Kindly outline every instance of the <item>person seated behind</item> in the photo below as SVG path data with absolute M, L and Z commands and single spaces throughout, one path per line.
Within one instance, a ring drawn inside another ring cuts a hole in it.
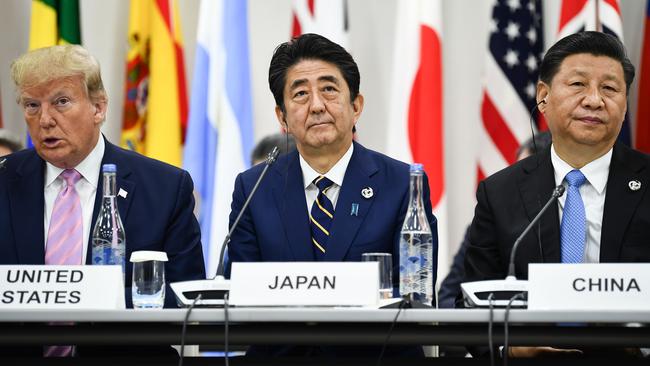
M 103 85 L 98 61 L 79 45 L 62 45 L 33 50 L 16 59 L 10 67 L 17 94 L 34 147 L 9 155 L 0 178 L 0 212 L 7 213 L 0 216 L 0 264 L 72 265 L 91 264 L 91 233 L 101 204 L 103 179 L 100 169 L 102 164 L 111 163 L 117 166 L 117 190 L 125 193 L 117 197 L 117 204 L 124 227 L 126 240 L 126 272 L 125 279 L 127 306 L 130 306 L 132 266 L 128 259 L 133 251 L 142 250 L 165 251 L 169 259 L 165 266 L 166 280 L 170 282 L 205 278 L 205 273 L 199 227 L 193 214 L 192 179 L 186 171 L 120 148 L 110 143 L 99 131 L 107 112 L 108 98 Z M 168 289 L 164 306 L 176 307 L 172 292 Z M 59 226 L 63 223 L 77 222 L 65 233 L 60 233 Z M 61 207 L 73 207 L 65 213 Z
M 251 155 L 251 161 L 253 166 L 265 161 L 268 155 L 273 149 L 274 147 L 278 147 L 280 155 L 294 151 L 296 147 L 294 137 L 287 133 L 274 133 L 276 134 L 267 135 L 255 146 Z
M 8 131 L 4 129 L 0 129 L 0 158 L 23 149 L 23 145 L 18 138 L 17 138 L 12 134 Z
M 452 265 L 448 274 L 441 283 L 438 293 L 438 308 L 456 308 L 456 300 L 460 298 L 461 290 L 460 285 L 463 281 L 465 275 L 464 264 L 466 250 L 469 243 L 469 231 L 470 227 L 468 226 L 463 239 L 454 257 Z M 551 144 L 551 135 L 549 131 L 546 131 L 538 133 L 524 142 L 518 149 L 516 155 L 517 161 L 521 160 L 536 153 L 537 151 L 542 152 Z
M 399 235 L 408 205 L 409 189 L 409 165 L 368 149 L 353 140 L 353 129 L 362 113 L 365 98 L 359 93 L 360 72 L 351 55 L 339 45 L 319 35 L 305 34 L 277 47 L 272 58 L 269 71 L 269 84 L 276 102 L 275 112 L 280 126 L 295 138 L 297 150 L 279 158 L 269 170 L 232 236 L 229 246 L 231 262 L 288 261 L 360 261 L 363 252 L 390 252 L 396 269 L 399 262 Z M 251 347 L 250 355 L 377 356 L 381 350 L 374 347 Z M 239 213 L 245 200 L 263 169 L 264 165 L 258 165 L 238 175 L 233 194 L 229 227 Z M 424 198 L 427 215 L 433 234 L 433 272 L 435 277 L 437 258 L 437 231 L 436 220 L 432 213 L 427 182 L 425 177 Z M 393 352 L 400 355 L 423 356 L 421 347 L 410 347 Z M 350 214 L 352 205 L 358 206 L 357 215 Z M 329 214 L 320 215 L 324 206 Z
M 541 217 L 539 229 L 535 228 L 521 243 L 515 261 L 516 276 L 520 279 L 528 279 L 528 263 L 559 263 L 650 262 L 650 246 L 644 244 L 650 241 L 650 195 L 646 194 L 647 183 L 636 189 L 629 187 L 631 181 L 650 182 L 650 157 L 616 141 L 625 117 L 629 89 L 634 77 L 634 69 L 621 42 L 615 37 L 601 32 L 580 32 L 561 39 L 548 50 L 542 61 L 537 89 L 537 101 L 552 134 L 552 145 L 544 151 L 521 161 L 492 175 L 479 184 L 474 218 L 471 225 L 465 261 L 466 281 L 506 278 L 510 253 L 514 241 L 538 212 L 556 186 L 563 185 L 567 192 L 557 200 L 557 209 L 550 209 Z M 563 350 L 546 347 L 513 347 L 507 351 L 513 356 L 533 356 L 542 354 L 579 353 L 581 350 Z

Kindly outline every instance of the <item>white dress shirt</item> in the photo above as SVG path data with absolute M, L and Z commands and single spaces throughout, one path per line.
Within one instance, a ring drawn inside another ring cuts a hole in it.
M 583 259 L 583 263 L 599 263 L 602 223 L 607 183 L 612 155 L 612 148 L 606 154 L 579 169 L 586 178 L 586 182 L 579 189 L 585 209 L 587 225 L 587 237 Z M 551 160 L 554 170 L 555 182 L 557 186 L 561 184 L 568 189 L 568 185 L 564 178 L 574 168 L 560 158 L 556 152 L 554 146 L 551 147 Z M 561 223 L 563 213 L 563 209 L 566 199 L 566 193 L 558 199 L 559 207 L 559 218 Z
M 104 154 L 105 144 L 103 137 L 100 135 L 97 144 L 86 158 L 74 168 L 81 174 L 81 179 L 75 184 L 75 188 L 79 196 L 81 205 L 83 222 L 83 241 L 82 264 L 85 264 L 88 243 L 91 230 L 90 225 L 91 225 L 95 199 L 96 195 L 101 163 Z M 46 167 L 44 187 L 44 196 L 45 200 L 44 215 L 44 238 L 46 247 L 50 221 L 56 198 L 64 186 L 64 181 L 60 175 L 65 170 L 46 162 Z
M 307 205 L 309 212 L 318 194 L 318 190 L 317 185 L 313 184 L 313 180 L 322 175 L 323 175 L 335 184 L 325 192 L 326 195 L 332 203 L 335 209 L 339 194 L 346 171 L 353 152 L 353 148 L 354 144 L 351 144 L 348 150 L 330 170 L 324 174 L 321 174 L 316 171 L 305 161 L 303 157 L 299 155 L 300 164 L 303 176 L 303 180 Z

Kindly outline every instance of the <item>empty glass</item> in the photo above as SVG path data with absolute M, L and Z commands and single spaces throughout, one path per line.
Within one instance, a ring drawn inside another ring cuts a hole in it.
M 164 304 L 165 294 L 165 262 L 168 260 L 165 252 L 151 251 L 137 251 L 132 253 L 130 260 L 133 264 L 132 296 L 132 300 L 134 308 L 144 309 L 151 308 L 162 308 Z
M 392 260 L 392 255 L 389 253 L 362 253 L 362 262 L 378 262 L 379 274 L 379 293 L 380 299 L 391 299 L 393 294 L 392 273 L 392 269 L 393 265 Z

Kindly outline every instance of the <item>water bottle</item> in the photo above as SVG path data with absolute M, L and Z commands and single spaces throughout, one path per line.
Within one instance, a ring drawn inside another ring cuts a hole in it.
M 92 265 L 121 265 L 123 277 L 125 272 L 125 245 L 126 245 L 124 228 L 119 213 L 116 200 L 116 164 L 105 164 L 102 166 L 103 178 L 103 196 L 101 205 L 92 234 Z
M 422 164 L 410 164 L 410 185 L 409 204 L 401 231 L 400 240 L 400 294 L 404 296 L 408 295 L 412 301 L 431 306 L 433 299 L 433 288 L 432 259 L 433 241 L 431 229 L 425 211 L 423 199 L 423 181 L 424 173 Z

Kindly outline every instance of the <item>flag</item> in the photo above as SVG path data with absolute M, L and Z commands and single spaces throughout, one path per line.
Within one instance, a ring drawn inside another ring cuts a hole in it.
M 618 0 L 562 0 L 561 6 L 558 36 L 558 40 L 568 35 L 582 31 L 598 31 L 613 35 L 623 42 L 623 31 L 622 20 L 619 2 Z M 617 140 L 629 146 L 631 145 L 631 135 L 628 115 L 627 112 L 621 130 Z
M 446 205 L 444 162 L 443 89 L 442 62 L 442 0 L 414 0 L 398 2 L 396 28 L 396 35 L 394 47 L 391 106 L 389 114 L 387 154 L 401 161 L 422 163 L 429 179 L 431 204 L 439 223 L 438 230 L 439 251 L 438 256 L 438 269 L 446 271 L 449 267 L 449 251 L 446 226 L 448 219 Z M 439 273 L 439 279 L 444 273 Z
M 519 1 L 497 0 L 494 5 L 490 23 L 488 49 L 485 62 L 483 93 L 481 107 L 481 116 L 482 122 L 479 135 L 478 177 L 479 181 L 515 162 L 517 148 L 531 136 L 530 125 L 531 111 L 536 104 L 536 86 L 543 48 L 542 10 L 541 0 Z
M 199 198 L 199 221 L 201 226 L 203 247 L 207 273 L 215 273 L 217 266 L 222 242 L 228 231 L 228 219 L 233 188 L 236 175 L 248 167 L 253 143 L 252 100 L 248 44 L 247 2 L 238 0 L 201 0 L 197 36 L 197 48 L 193 79 L 188 131 L 183 165 L 192 175 Z
M 127 57 L 126 86 L 121 143 L 122 147 L 127 148 L 148 156 L 177 166 L 181 165 L 182 146 L 187 119 L 187 98 L 180 19 L 176 0 L 131 0 L 130 7 L 128 39 L 130 48 Z
M 81 39 L 79 9 L 79 5 L 78 0 L 32 0 L 29 45 L 29 50 L 63 44 L 81 44 Z M 27 147 L 34 147 L 29 134 L 27 134 Z
M 292 38 L 307 33 L 315 33 L 325 37 L 347 49 L 349 46 L 349 42 L 347 4 L 347 0 L 292 0 L 293 21 L 292 30 Z
M 636 121 L 635 142 L 635 148 L 646 153 L 650 153 L 650 103 L 647 102 L 650 100 L 650 0 L 646 5 L 646 10 L 644 36 L 644 40 L 641 58 L 641 63 L 639 73 L 639 86 Z
M 81 44 L 81 39 L 79 15 L 79 5 L 78 0 L 32 0 L 32 10 L 30 28 L 29 49 L 32 50 L 39 48 L 51 46 L 59 44 Z

